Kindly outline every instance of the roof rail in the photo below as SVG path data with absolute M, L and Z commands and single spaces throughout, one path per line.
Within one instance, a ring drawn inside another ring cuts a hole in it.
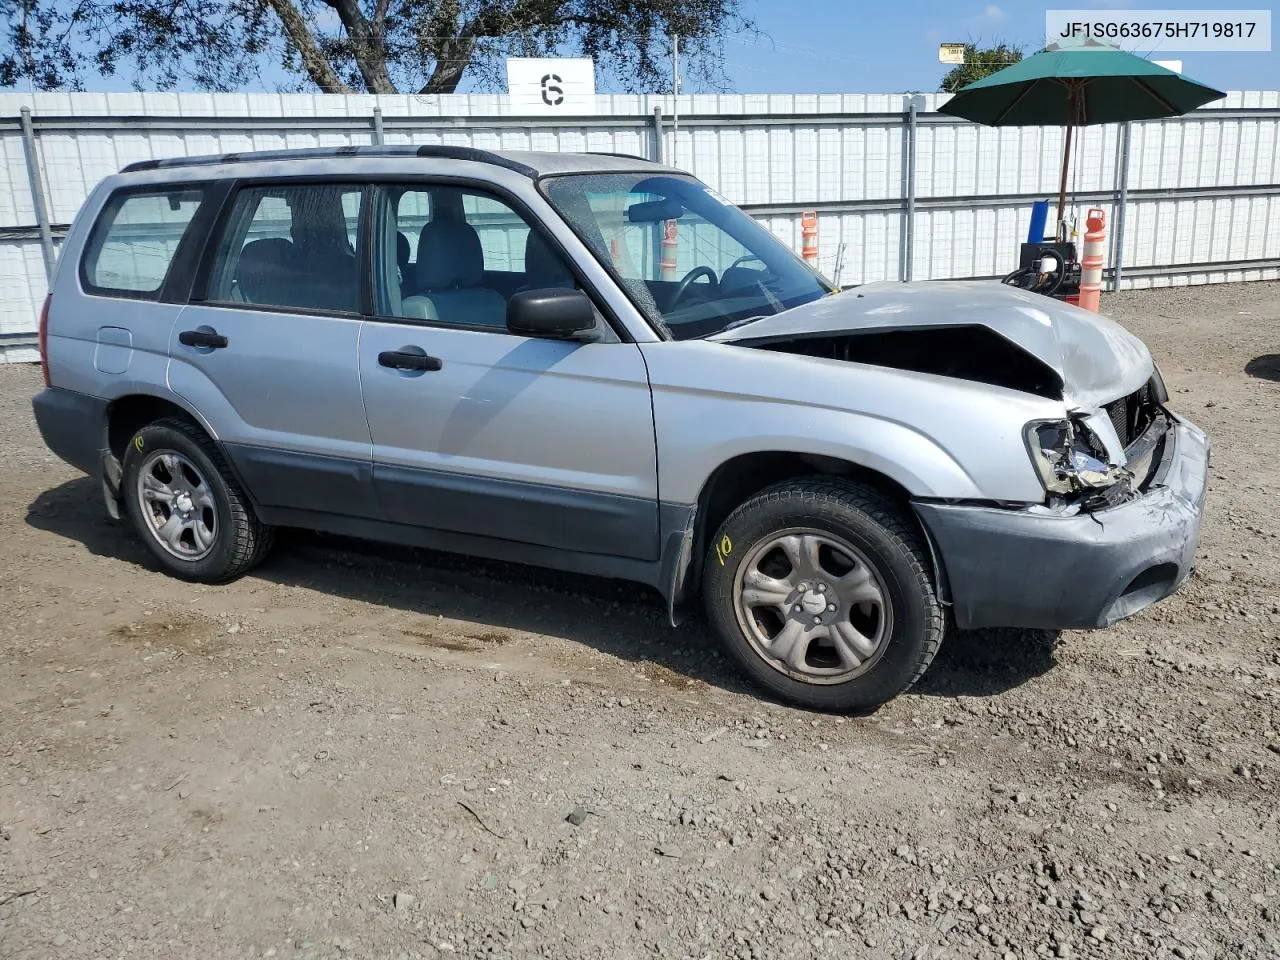
M 191 157 L 178 157 L 134 162 L 121 169 L 122 173 L 186 167 L 287 160 L 320 159 L 328 157 L 354 157 L 377 158 L 416 157 L 465 160 L 496 165 L 532 178 L 537 176 L 533 168 L 494 152 L 464 146 L 436 145 L 417 146 L 411 145 L 369 146 L 353 146 L 329 147 L 241 152 Z
M 600 151 L 586 151 L 590 155 L 606 156 L 629 159 L 640 160 L 649 163 L 659 162 L 640 155 L 622 152 Z

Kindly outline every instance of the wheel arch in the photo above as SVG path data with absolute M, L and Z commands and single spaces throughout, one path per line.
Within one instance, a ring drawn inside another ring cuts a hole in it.
M 127 392 L 111 399 L 106 409 L 102 429 L 102 472 L 103 491 L 108 511 L 113 519 L 121 519 L 120 485 L 124 452 L 129 439 L 144 425 L 168 418 L 180 418 L 191 422 L 206 434 L 212 442 L 221 446 L 220 440 L 210 424 L 193 408 L 177 396 L 143 392 Z M 234 463 L 227 456 L 226 461 L 232 472 L 236 471 Z
M 842 478 L 870 487 L 899 507 L 919 532 L 930 553 L 932 569 L 940 599 L 947 605 L 949 598 L 946 574 L 935 544 L 911 506 L 911 494 L 901 483 L 881 472 L 854 461 L 823 455 L 778 449 L 738 454 L 719 464 L 706 479 L 692 508 L 686 512 L 685 528 L 679 538 L 672 536 L 669 542 L 679 547 L 680 555 L 665 565 L 672 572 L 663 587 L 673 627 L 681 622 L 699 593 L 703 566 L 711 538 L 723 522 L 736 507 L 766 488 L 784 481 L 819 475 Z
M 201 428 L 216 443 L 218 437 L 212 428 L 197 411 L 175 396 L 163 396 L 147 393 L 128 393 L 112 399 L 106 410 L 105 436 L 107 449 L 116 457 L 120 457 L 129 438 L 144 425 L 168 417 L 180 417 L 191 421 Z

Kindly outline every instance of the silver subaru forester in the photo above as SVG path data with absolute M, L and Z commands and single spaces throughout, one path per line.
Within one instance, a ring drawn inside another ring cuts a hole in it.
M 138 162 L 97 185 L 70 229 L 40 325 L 46 388 L 33 401 L 41 433 L 56 455 L 100 479 L 110 516 L 126 518 L 166 571 L 191 581 L 226 582 L 263 560 L 277 526 L 302 527 L 644 582 L 663 593 L 675 626 L 696 598 L 744 671 L 776 696 L 818 709 L 865 710 L 896 696 L 925 672 L 948 627 L 1101 628 L 1170 594 L 1188 577 L 1199 533 L 1210 451 L 1203 432 L 1171 411 L 1159 371 L 1141 342 L 1105 318 L 995 282 L 874 283 L 839 291 L 746 214 L 687 173 L 636 158 L 609 154 L 494 153 L 459 147 L 354 147 Z

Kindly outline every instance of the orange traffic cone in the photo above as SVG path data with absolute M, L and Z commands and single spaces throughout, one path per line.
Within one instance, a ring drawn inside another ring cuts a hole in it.
M 1105 219 L 1103 211 L 1097 208 L 1091 208 L 1087 215 L 1082 259 L 1079 304 L 1081 308 L 1099 313 L 1101 284 L 1104 255 L 1105 227 Z
M 816 267 L 818 258 L 817 235 L 817 213 L 813 211 L 806 211 L 801 214 L 802 236 L 802 258 L 812 266 Z
M 674 218 L 665 222 L 664 236 L 661 242 L 660 280 L 677 280 L 677 222 Z

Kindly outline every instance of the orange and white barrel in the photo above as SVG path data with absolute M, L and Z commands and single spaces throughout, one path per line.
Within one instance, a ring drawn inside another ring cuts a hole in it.
M 802 257 L 807 263 L 816 268 L 818 257 L 817 234 L 817 213 L 813 211 L 806 211 L 801 214 L 802 238 Z
M 661 242 L 660 279 L 666 281 L 673 281 L 678 279 L 677 272 L 677 250 L 678 246 L 677 229 L 677 222 L 675 218 L 665 221 L 664 236 Z
M 1096 313 L 1100 308 L 1100 296 L 1105 244 L 1105 219 L 1103 211 L 1097 208 L 1091 208 L 1087 215 L 1082 258 L 1079 306 Z

